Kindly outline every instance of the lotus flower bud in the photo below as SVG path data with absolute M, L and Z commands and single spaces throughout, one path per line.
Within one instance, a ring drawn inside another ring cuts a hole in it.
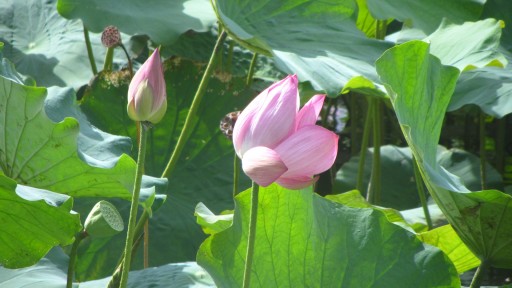
M 138 121 L 147 121 L 156 124 L 162 119 L 165 114 L 167 106 L 166 86 L 163 74 L 162 65 L 158 49 L 156 49 L 153 53 L 140 68 L 136 73 L 130 83 L 128 93 L 128 104 L 127 109 L 129 117 L 133 120 Z
M 84 225 L 84 229 L 87 233 L 89 235 L 93 237 L 109 237 L 114 235 L 124 230 L 124 223 L 121 216 L 115 207 L 110 203 L 106 201 L 102 200 L 97 203 L 92 209 L 87 218 Z
M 301 189 L 312 184 L 318 179 L 317 175 L 329 169 L 334 163 L 338 148 L 338 137 L 335 133 L 315 124 L 321 110 L 326 95 L 315 95 L 299 110 L 298 80 L 296 75 L 291 75 L 274 84 L 262 92 L 241 112 L 233 128 L 232 137 L 235 150 L 237 154 L 242 160 L 242 169 L 253 181 L 262 186 L 267 186 L 274 182 L 288 189 Z

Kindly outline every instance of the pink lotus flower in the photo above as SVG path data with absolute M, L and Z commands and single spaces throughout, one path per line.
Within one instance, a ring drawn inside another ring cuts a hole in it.
M 128 104 L 127 109 L 129 117 L 133 120 L 138 121 L 148 121 L 152 123 L 157 123 L 162 119 L 165 114 L 167 106 L 166 87 L 162 69 L 162 65 L 158 49 L 156 49 L 153 53 L 140 68 L 136 73 L 130 83 L 128 93 Z
M 296 75 L 291 75 L 272 85 L 261 93 L 243 110 L 235 124 L 233 132 L 233 142 L 236 153 L 242 160 L 242 167 L 244 171 L 253 181 L 262 186 L 267 186 L 275 182 L 286 188 L 293 189 L 299 189 L 309 186 L 319 178 L 313 176 L 330 168 L 334 162 L 337 152 L 338 137 L 335 133 L 315 124 L 322 107 L 326 95 L 316 95 L 299 111 L 298 81 Z

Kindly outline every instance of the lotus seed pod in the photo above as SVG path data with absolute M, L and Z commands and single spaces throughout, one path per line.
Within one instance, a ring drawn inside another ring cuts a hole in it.
M 122 42 L 120 33 L 117 27 L 113 26 L 107 26 L 103 31 L 101 37 L 101 41 L 104 46 L 108 48 L 113 48 L 121 44 Z
M 97 203 L 92 209 L 87 218 L 84 225 L 84 230 L 92 237 L 109 237 L 114 235 L 124 230 L 124 224 L 123 220 L 121 216 L 113 204 L 103 200 Z
M 233 128 L 239 115 L 242 111 L 235 111 L 227 114 L 220 122 L 220 129 L 225 136 L 229 139 L 232 140 L 233 130 Z

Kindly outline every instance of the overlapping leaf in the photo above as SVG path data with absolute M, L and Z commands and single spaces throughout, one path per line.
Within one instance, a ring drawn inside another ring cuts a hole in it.
M 452 95 L 459 73 L 456 68 L 442 65 L 437 58 L 429 54 L 429 44 L 419 41 L 412 41 L 389 50 L 377 61 L 377 69 L 388 91 L 405 137 L 419 163 L 421 173 L 433 197 L 463 241 L 480 259 L 488 260 L 493 265 L 499 267 L 512 267 L 512 250 L 510 244 L 512 233 L 509 228 L 512 224 L 512 197 L 497 190 L 471 192 L 461 183 L 459 178 L 448 172 L 436 163 L 436 149 L 444 116 Z
M 365 34 L 357 29 L 354 17 L 356 9 L 355 2 L 351 0 L 305 1 L 290 0 L 282 1 L 259 1 L 239 0 L 235 1 L 217 0 L 215 6 L 217 16 L 229 33 L 241 43 L 251 49 L 265 54 L 274 56 L 276 64 L 279 68 L 287 73 L 296 73 L 302 81 L 310 81 L 315 89 L 327 91 L 330 95 L 336 95 L 350 78 L 362 75 L 376 83 L 377 79 L 373 63 L 384 50 L 391 47 L 390 43 L 367 38 Z
M 199 288 L 214 287 L 212 278 L 205 271 L 194 262 L 186 262 L 184 263 L 174 263 L 140 271 L 131 271 L 129 275 L 129 281 L 127 287 L 131 287 L 135 288 L 140 287 L 170 288 L 193 287 Z M 35 265 L 27 268 L 13 270 L 0 267 L 0 286 L 5 287 L 41 287 L 42 283 L 46 287 L 65 287 L 67 279 L 66 275 L 69 258 L 64 254 L 60 248 L 55 248 L 44 258 Z M 72 287 L 90 288 L 107 287 L 111 277 L 85 282 L 74 283 Z
M 368 8 L 377 19 L 386 19 L 393 18 L 405 23 L 409 26 L 418 28 L 426 32 L 427 34 L 433 32 L 446 17 L 451 22 L 460 24 L 466 21 L 473 21 L 478 20 L 482 11 L 485 1 L 481 0 L 455 0 L 449 1 L 437 0 L 427 1 L 387 0 L 383 1 L 377 0 L 366 0 Z
M 474 70 L 463 73 L 460 77 L 456 88 L 448 109 L 450 112 L 469 104 L 474 104 L 480 107 L 486 114 L 501 118 L 508 114 L 512 113 L 512 67 L 508 66 L 506 69 L 502 69 L 494 67 L 488 67 Z
M 61 17 L 56 11 L 56 0 L 45 1 L 31 0 L 24 1 L 0 1 L 0 41 L 5 43 L 4 56 L 14 63 L 18 71 L 35 79 L 38 85 L 47 87 L 55 85 L 77 88 L 87 83 L 92 76 L 91 70 L 84 41 L 83 26 L 81 22 L 77 20 L 70 21 Z M 102 63 L 106 50 L 101 44 L 99 34 L 91 37 L 92 46 L 98 65 Z M 119 55 L 125 56 L 119 50 Z
M 258 287 L 434 287 L 460 285 L 454 268 L 443 253 L 434 247 L 422 244 L 415 235 L 389 222 L 381 212 L 371 209 L 350 208 L 325 199 L 313 193 L 310 188 L 298 191 L 287 190 L 276 185 L 260 189 L 254 258 L 252 269 L 251 286 Z M 230 228 L 209 237 L 201 246 L 198 253 L 198 263 L 206 269 L 219 287 L 241 287 L 245 260 L 250 204 L 250 189 L 238 195 L 233 224 Z
M 0 165 L 4 174 L 20 183 L 73 196 L 91 196 L 118 197 L 129 199 L 135 163 L 128 155 L 112 155 L 113 151 L 105 148 L 104 144 L 113 143 L 123 143 L 123 138 L 107 134 L 83 123 L 82 130 L 88 130 L 80 138 L 80 148 L 78 149 L 79 122 L 73 118 L 64 118 L 60 123 L 55 123 L 47 117 L 45 110 L 46 89 L 21 85 L 0 77 L 0 124 L 3 128 L 0 132 Z M 73 101 L 73 92 L 65 89 L 63 94 L 52 93 L 55 98 L 47 99 L 49 108 L 58 103 Z
M 373 63 L 392 43 L 367 38 L 356 26 L 354 1 L 302 1 L 290 0 L 278 2 L 258 1 L 236 1 L 216 0 L 215 5 L 217 16 L 232 36 L 244 45 L 255 51 L 273 56 L 278 67 L 288 73 L 296 73 L 302 81 L 310 81 L 315 89 L 327 91 L 331 95 L 336 95 L 345 87 L 344 93 L 350 89 L 367 95 L 384 96 Z M 461 69 L 490 65 L 503 65 L 507 62 L 495 51 L 499 41 L 499 35 L 497 21 L 487 20 L 479 22 L 454 25 L 443 24 L 432 36 L 425 40 L 433 43 L 433 53 L 451 64 L 457 63 Z M 464 5 L 457 3 L 442 4 L 436 6 L 434 11 L 443 10 L 449 23 L 459 23 L 477 20 L 484 4 L 480 1 L 470 1 Z M 410 12 L 422 19 L 420 27 L 428 34 L 433 32 L 440 26 L 442 17 L 429 13 L 420 12 L 404 4 L 400 8 Z M 372 6 L 374 1 L 368 1 L 368 9 L 373 13 Z M 415 5 L 435 6 L 434 3 L 420 3 Z M 395 5 L 390 0 L 378 5 Z M 363 19 L 358 19 L 359 26 L 364 27 Z M 458 10 L 457 13 L 445 12 Z M 360 1 L 360 5 L 364 6 L 364 1 Z M 354 82 L 353 77 L 360 80 Z M 307 33 L 308 37 L 303 37 Z
M 467 247 L 461 240 L 451 226 L 452 225 L 445 225 L 429 231 L 419 234 L 419 238 L 424 242 L 430 244 L 439 248 L 448 255 L 448 256 L 457 269 L 457 273 L 461 274 L 480 265 L 480 261 Z
M 123 32 L 131 35 L 140 34 L 146 34 L 154 41 L 159 44 L 166 45 L 171 44 L 176 41 L 181 34 L 189 30 L 202 31 L 207 31 L 215 23 L 215 17 L 210 3 L 206 0 L 178 0 L 174 1 L 158 0 L 149 1 L 144 3 L 136 0 L 126 1 L 121 5 L 115 0 L 92 0 L 87 2 L 74 0 L 58 0 L 57 9 L 62 16 L 71 19 L 81 19 L 87 28 L 95 32 L 101 32 L 107 25 L 115 25 Z
M 33 265 L 40 259 L 53 247 L 59 245 L 68 245 L 72 243 L 74 236 L 81 228 L 79 215 L 71 211 L 73 199 L 67 196 L 16 184 L 16 182 L 0 173 L 0 221 L 1 225 L 0 230 L 0 266 L 8 268 L 18 268 Z

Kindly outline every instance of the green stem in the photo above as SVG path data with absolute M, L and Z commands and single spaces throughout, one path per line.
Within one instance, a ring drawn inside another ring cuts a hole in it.
M 121 273 L 123 268 L 124 255 L 124 251 L 123 250 L 123 254 L 117 265 L 114 273 L 108 285 L 108 288 L 120 287 L 119 286 Z M 145 222 L 149 219 L 149 213 L 145 210 L 141 216 L 136 226 L 134 235 L 138 236 L 135 238 L 140 238 L 141 234 L 143 231 Z M 132 255 L 134 255 L 138 246 L 135 242 L 132 246 Z
M 372 117 L 374 108 L 374 104 L 372 100 L 368 101 L 368 105 L 366 117 L 364 126 L 363 137 L 361 143 L 360 158 L 359 156 L 358 174 L 356 188 L 358 191 L 362 192 L 363 190 L 364 170 L 365 164 L 368 145 L 369 139 L 369 135 L 372 123 Z
M 387 30 L 387 20 L 378 20 L 376 24 L 376 39 L 378 39 L 382 40 L 385 38 Z
M 503 176 L 504 171 L 505 147 L 506 122 L 504 117 L 501 119 L 497 119 L 497 125 L 496 146 L 496 167 L 500 174 Z
M 75 235 L 75 240 L 73 244 L 71 249 L 68 267 L 67 278 L 67 283 L 66 288 L 71 288 L 73 283 L 74 273 L 74 271 L 76 264 L 77 253 L 78 247 L 81 241 L 87 237 L 88 235 L 85 231 L 81 231 Z
M 90 64 L 93 73 L 95 76 L 98 72 L 94 57 L 88 30 L 84 24 L 83 29 L 83 30 L 85 41 L 87 51 Z
M 481 185 L 481 189 L 484 190 L 486 189 L 486 180 L 487 176 L 486 165 L 486 156 L 485 143 L 486 139 L 485 134 L 485 120 L 486 114 L 482 111 L 480 112 L 479 123 L 479 127 L 480 149 L 480 167 Z
M 204 96 L 207 86 L 209 80 L 214 69 L 214 63 L 217 55 L 221 50 L 223 42 L 228 34 L 224 31 L 219 37 L 216 44 L 209 61 L 201 81 L 195 95 L 179 137 L 175 148 L 167 165 L 161 177 L 164 178 L 169 178 L 172 171 L 175 167 L 183 149 L 188 140 L 193 129 L 194 119 L 195 118 L 203 96 Z
M 381 195 L 381 163 L 380 159 L 381 133 L 381 127 L 380 123 L 381 113 L 381 106 L 379 101 L 376 97 L 370 100 L 374 102 L 373 125 L 373 156 L 372 165 L 371 182 L 368 188 L 367 199 L 369 203 L 378 205 L 380 203 Z
M 256 232 L 256 227 L 258 204 L 258 200 L 259 186 L 254 181 L 252 185 L 251 201 L 251 205 L 249 227 L 248 240 L 247 247 L 246 260 L 244 269 L 243 284 L 243 288 L 248 288 L 250 285 L 250 281 L 252 269 L 252 265 L 254 252 L 254 248 Z
M 481 287 L 481 283 L 483 278 L 483 276 L 487 271 L 489 267 L 489 262 L 486 260 L 482 260 L 481 264 L 480 265 L 476 271 L 473 277 L 472 281 L 470 285 L 470 288 L 476 288 Z
M 105 71 L 112 71 L 113 61 L 114 53 L 114 49 L 112 46 L 111 48 L 107 48 L 107 51 L 105 57 L 103 69 Z
M 140 139 L 136 172 L 133 191 L 132 196 L 128 226 L 126 242 L 124 252 L 124 263 L 121 276 L 120 287 L 123 288 L 127 286 L 128 274 L 130 269 L 131 255 L 135 228 L 137 220 L 137 214 L 140 190 L 142 177 L 144 168 L 146 143 L 147 141 L 147 134 L 149 127 L 145 123 L 141 123 L 140 135 Z
M 350 107 L 350 121 L 351 125 L 350 126 L 351 148 L 351 156 L 353 156 L 357 154 L 358 143 L 357 142 L 358 137 L 359 115 L 357 107 L 357 98 L 356 100 L 357 95 L 356 94 L 351 92 L 349 95 Z
M 148 268 L 149 266 L 149 220 L 146 220 L 144 223 L 144 230 L 143 249 L 143 265 L 144 269 Z
M 123 44 L 122 43 L 118 46 L 120 46 L 124 52 L 128 62 L 130 75 L 130 78 L 133 78 L 134 74 L 132 61 L 130 56 L 127 50 Z
M 254 53 L 252 59 L 250 63 L 249 69 L 246 81 L 246 84 L 248 87 L 251 86 L 253 80 L 254 72 L 258 55 L 258 53 Z
M 228 72 L 232 73 L 233 58 L 234 46 L 234 42 L 232 39 L 230 42 L 229 40 L 229 44 L 228 55 L 226 64 L 227 66 Z
M 234 155 L 234 164 L 233 183 L 233 197 L 235 197 L 238 193 L 239 172 L 240 168 L 240 161 L 237 154 L 235 152 Z
M 426 199 L 423 182 L 418 166 L 418 164 L 416 159 L 413 155 L 412 164 L 413 164 L 414 176 L 416 181 L 417 189 L 422 207 L 423 209 L 427 224 L 428 230 L 432 230 L 433 226 Z

